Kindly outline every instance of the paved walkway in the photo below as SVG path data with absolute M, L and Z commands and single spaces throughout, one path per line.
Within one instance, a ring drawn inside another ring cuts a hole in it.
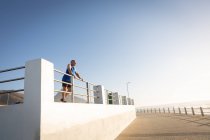
M 137 114 L 137 118 L 115 139 L 120 140 L 210 140 L 210 116 L 206 117 L 196 116 L 176 115 L 156 114 Z

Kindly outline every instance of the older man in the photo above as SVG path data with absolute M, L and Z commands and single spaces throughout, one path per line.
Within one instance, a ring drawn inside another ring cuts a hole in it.
M 71 60 L 70 64 L 67 65 L 66 74 L 63 75 L 62 81 L 66 83 L 63 83 L 62 85 L 64 93 L 63 91 L 61 100 L 62 102 L 66 102 L 66 97 L 70 94 L 66 92 L 74 92 L 70 89 L 72 89 L 72 85 L 69 83 L 71 83 L 71 76 L 72 76 L 75 78 L 77 78 L 81 80 L 83 80 L 80 76 L 78 72 L 76 70 L 75 65 L 76 67 L 76 62 L 75 60 Z M 72 75 L 70 76 L 68 75 Z

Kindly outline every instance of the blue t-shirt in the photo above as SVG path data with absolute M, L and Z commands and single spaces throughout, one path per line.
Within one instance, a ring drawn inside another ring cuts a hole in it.
M 63 75 L 62 81 L 67 82 L 71 82 L 71 80 L 70 76 L 66 75 Z M 74 77 L 76 75 L 76 71 L 75 67 L 71 67 L 71 71 Z M 71 75 L 70 74 L 68 70 L 68 67 L 66 70 L 66 74 L 67 74 Z

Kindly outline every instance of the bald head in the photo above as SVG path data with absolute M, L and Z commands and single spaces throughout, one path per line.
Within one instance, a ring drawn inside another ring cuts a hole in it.
M 71 66 L 76 66 L 76 60 L 71 60 Z

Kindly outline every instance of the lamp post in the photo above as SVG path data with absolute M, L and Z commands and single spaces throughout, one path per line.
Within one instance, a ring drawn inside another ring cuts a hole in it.
M 128 97 L 129 99 L 129 92 L 128 85 L 132 82 L 128 82 L 126 83 L 127 87 L 127 91 Z

